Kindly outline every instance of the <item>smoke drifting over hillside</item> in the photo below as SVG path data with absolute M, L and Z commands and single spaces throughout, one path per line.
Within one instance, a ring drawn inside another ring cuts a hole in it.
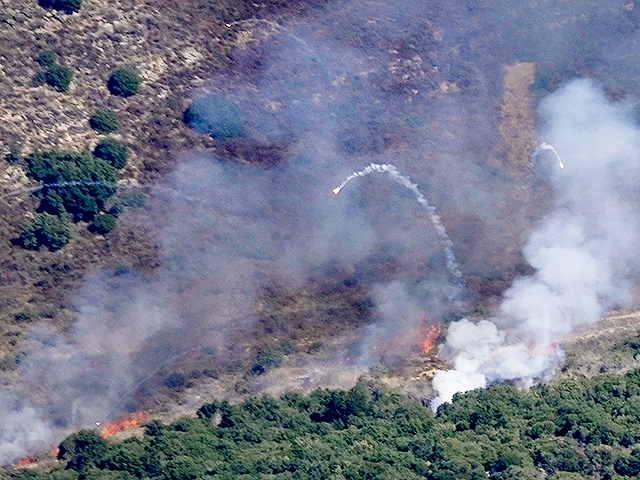
M 554 170 L 551 180 L 556 190 L 556 205 L 531 236 L 524 249 L 525 258 L 537 270 L 533 276 L 518 279 L 504 295 L 504 300 L 493 322 L 483 321 L 476 325 L 466 320 L 451 325 L 443 354 L 451 358 L 455 369 L 435 375 L 434 386 L 439 394 L 433 405 L 451 400 L 454 393 L 485 386 L 489 383 L 502 380 L 518 380 L 526 385 L 549 374 L 562 356 L 558 344 L 578 325 L 596 321 L 607 310 L 617 306 L 628 306 L 632 299 L 630 288 L 633 274 L 637 277 L 640 227 L 640 199 L 638 195 L 638 183 L 640 179 L 640 131 L 631 118 L 631 104 L 612 104 L 605 99 L 602 90 L 588 80 L 574 81 L 547 98 L 541 106 L 544 123 L 541 137 L 556 147 L 566 165 L 566 170 Z
M 369 177 L 352 182 L 337 196 L 331 192 L 348 174 L 371 163 L 393 163 L 414 182 L 442 217 L 463 276 L 497 277 L 500 269 L 518 264 L 522 233 L 542 214 L 534 192 L 522 200 L 517 192 L 529 190 L 490 162 L 497 139 L 496 99 L 499 95 L 503 65 L 518 61 L 536 61 L 548 53 L 561 58 L 564 67 L 580 39 L 548 24 L 553 1 L 539 5 L 540 11 L 511 14 L 511 2 L 408 2 L 343 3 L 336 12 L 328 8 L 309 24 L 279 28 L 279 33 L 229 53 L 231 67 L 192 96 L 223 95 L 239 108 L 245 133 L 237 149 L 254 142 L 287 152 L 267 169 L 217 158 L 213 153 L 185 152 L 164 186 L 178 195 L 153 194 L 148 209 L 123 218 L 157 234 L 162 265 L 149 274 L 123 267 L 90 275 L 75 301 L 79 320 L 66 335 L 37 325 L 22 346 L 19 381 L 0 397 L 0 464 L 10 463 L 29 451 L 59 440 L 68 429 L 88 427 L 131 409 L 133 393 L 163 369 L 192 354 L 209 355 L 223 363 L 247 356 L 241 340 L 255 328 L 258 295 L 264 286 L 301 287 L 311 278 L 339 271 L 344 277 L 327 286 L 327 291 L 359 285 L 375 306 L 365 313 L 350 305 L 369 324 L 361 330 L 360 360 L 367 365 L 389 355 L 409 354 L 417 347 L 416 328 L 424 322 L 437 323 L 457 299 L 472 301 L 448 269 L 442 238 L 412 192 L 384 177 Z M 607 308 L 627 301 L 626 279 L 634 266 L 629 260 L 637 247 L 637 131 L 626 118 L 626 107 L 609 105 L 593 85 L 578 81 L 547 100 L 542 108 L 547 123 L 540 138 L 556 147 L 568 167 L 551 175 L 558 194 L 556 206 L 529 240 L 524 254 L 538 273 L 517 281 L 510 289 L 494 323 L 454 322 L 444 351 L 456 368 L 435 378 L 441 401 L 451 399 L 451 394 L 498 380 L 519 379 L 526 383 L 549 372 L 561 354 L 555 344 L 577 324 L 594 320 Z M 233 26 L 240 38 L 251 38 L 240 22 Z M 605 4 L 594 13 L 607 16 L 612 10 Z M 337 323 L 345 320 L 344 311 L 336 310 Z M 536 49 L 541 37 L 548 52 Z M 563 11 L 570 19 L 583 16 Z M 560 9 L 577 9 L 562 2 Z

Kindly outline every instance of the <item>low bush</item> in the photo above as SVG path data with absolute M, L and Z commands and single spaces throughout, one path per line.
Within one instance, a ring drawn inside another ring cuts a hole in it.
M 272 346 L 270 347 L 264 347 L 259 350 L 257 354 L 253 365 L 249 373 L 253 375 L 261 375 L 273 368 L 280 366 L 283 360 L 283 353 L 280 347 Z
M 19 148 L 14 146 L 15 147 L 11 147 L 9 153 L 4 157 L 7 162 L 11 164 L 19 164 L 21 161 L 21 153 Z
M 99 133 L 106 134 L 115 131 L 119 126 L 118 120 L 116 114 L 112 110 L 106 109 L 100 111 L 93 115 L 89 121 L 91 127 Z
M 126 146 L 118 141 L 113 139 L 105 139 L 98 144 L 93 152 L 94 157 L 100 158 L 108 162 L 116 168 L 119 169 L 123 168 L 126 164 L 128 154 Z
M 128 192 L 124 193 L 118 197 L 117 202 L 124 207 L 136 208 L 140 208 L 145 206 L 147 202 L 147 198 L 145 194 L 141 192 Z
M 115 228 L 116 224 L 116 217 L 110 214 L 104 214 L 100 213 L 94 217 L 93 221 L 88 228 L 90 232 L 101 235 L 104 235 L 110 232 Z
M 167 377 L 164 381 L 164 385 L 169 388 L 176 389 L 186 386 L 186 379 L 184 375 L 180 373 L 174 372 Z
M 107 84 L 109 91 L 114 95 L 124 97 L 132 96 L 137 93 L 141 82 L 139 75 L 133 70 L 128 68 L 124 68 L 113 71 L 109 78 Z
M 145 206 L 147 202 L 147 198 L 145 194 L 141 192 L 128 192 L 122 194 L 115 200 L 108 213 L 114 216 L 114 217 L 118 217 L 127 208 L 140 208 Z

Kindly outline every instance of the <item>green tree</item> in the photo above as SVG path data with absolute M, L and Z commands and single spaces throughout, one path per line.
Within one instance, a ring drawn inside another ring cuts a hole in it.
M 67 461 L 67 468 L 79 471 L 83 470 L 92 465 L 94 465 L 103 458 L 107 451 L 107 444 L 105 440 L 98 435 L 95 431 L 89 430 L 81 430 L 81 431 L 68 437 L 61 443 L 58 458 Z
M 98 112 L 91 117 L 89 121 L 91 127 L 99 133 L 104 133 L 102 134 L 110 133 L 116 130 L 119 126 L 118 120 L 115 112 L 109 109 L 98 111 Z
M 43 246 L 51 251 L 57 251 L 66 245 L 71 237 L 71 231 L 69 222 L 66 217 L 53 215 L 46 213 L 40 213 L 35 219 L 24 226 L 20 239 L 21 244 L 26 248 L 32 250 L 38 250 Z
M 121 68 L 112 72 L 108 80 L 107 85 L 110 92 L 114 95 L 124 97 L 128 97 L 137 93 L 141 82 L 139 75 L 133 70 L 129 68 Z
M 243 133 L 243 130 L 239 112 L 235 105 L 224 97 L 219 95 L 196 98 L 183 114 L 183 121 L 190 127 L 199 132 L 208 134 L 215 138 L 227 138 L 239 136 Z
M 102 140 L 94 149 L 93 154 L 95 157 L 100 158 L 108 162 L 117 169 L 121 169 L 126 165 L 128 153 L 126 146 L 117 140 L 108 138 L 109 139 Z

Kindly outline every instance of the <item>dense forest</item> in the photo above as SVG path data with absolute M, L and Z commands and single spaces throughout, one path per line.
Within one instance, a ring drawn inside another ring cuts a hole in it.
M 308 396 L 288 394 L 281 398 L 251 398 L 236 406 L 219 400 L 202 406 L 196 418 L 183 418 L 168 426 L 154 420 L 146 425 L 143 438 L 116 440 L 101 438 L 95 431 L 85 430 L 67 437 L 61 444 L 58 458 L 63 468 L 44 474 L 29 470 L 15 471 L 10 476 L 19 479 L 93 480 L 145 478 L 181 480 L 207 478 L 230 479 L 425 479 L 435 480 L 552 478 L 557 479 L 619 479 L 637 477 L 640 471 L 640 369 L 624 374 L 572 379 L 553 385 L 539 385 L 526 392 L 505 384 L 457 395 L 452 403 L 442 405 L 434 416 L 429 408 L 385 387 L 375 380 L 362 380 L 350 391 L 318 390 Z

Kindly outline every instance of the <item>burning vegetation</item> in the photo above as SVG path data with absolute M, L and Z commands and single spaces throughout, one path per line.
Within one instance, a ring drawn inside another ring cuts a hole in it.
M 128 415 L 113 422 L 111 422 L 103 426 L 100 433 L 101 437 L 105 438 L 117 433 L 133 427 L 141 425 L 149 417 L 147 413 L 143 412 L 137 412 Z
M 439 330 L 436 325 L 432 325 L 426 337 L 422 342 L 421 347 L 422 353 L 427 354 L 433 350 L 435 346 L 435 342 L 438 336 Z
M 31 456 L 27 456 L 18 462 L 13 467 L 17 469 L 22 468 L 27 468 L 35 465 L 37 461 L 36 460 L 35 458 Z

